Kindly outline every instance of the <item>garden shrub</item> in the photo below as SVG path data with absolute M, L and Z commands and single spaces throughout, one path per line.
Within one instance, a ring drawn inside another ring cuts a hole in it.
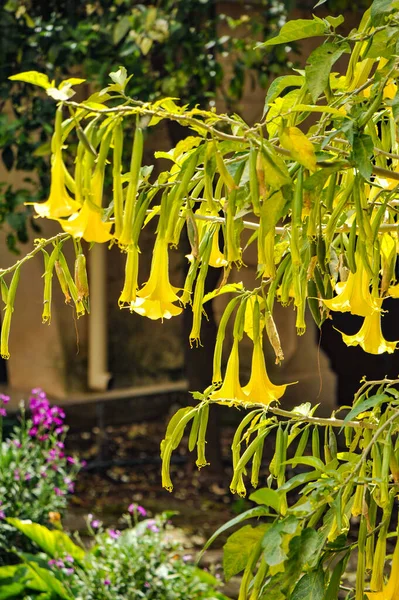
M 43 391 L 39 388 L 33 390 L 27 408 L 22 400 L 20 404 L 19 424 L 15 426 L 9 436 L 2 440 L 2 421 L 6 415 L 6 409 L 9 399 L 6 395 L 0 395 L 0 562 L 6 562 L 12 558 L 10 552 L 14 546 L 18 548 L 25 545 L 21 536 L 6 522 L 8 517 L 30 519 L 40 524 L 58 523 L 66 510 L 69 494 L 73 493 L 76 477 L 82 464 L 76 457 L 65 455 L 65 440 L 67 428 L 64 422 L 65 414 L 62 408 L 51 404 Z

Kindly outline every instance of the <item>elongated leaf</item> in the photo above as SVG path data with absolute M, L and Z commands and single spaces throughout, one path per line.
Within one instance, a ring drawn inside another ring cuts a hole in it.
M 73 595 L 72 597 L 64 586 L 53 574 L 50 570 L 42 568 L 33 562 L 29 563 L 29 567 L 41 578 L 46 585 L 49 591 L 52 592 L 64 600 L 73 600 Z
M 297 457 L 287 460 L 282 464 L 289 464 L 293 463 L 297 464 L 303 464 L 312 467 L 317 470 L 323 472 L 325 469 L 325 464 L 319 458 L 312 456 L 303 456 L 301 457 Z
M 47 75 L 36 71 L 29 71 L 25 72 L 8 77 L 11 81 L 20 81 L 36 85 L 45 89 L 52 87 L 52 85 L 49 80 Z
M 324 592 L 324 573 L 322 569 L 318 569 L 317 571 L 313 571 L 304 575 L 299 581 L 292 592 L 291 600 L 323 600 Z
M 316 157 L 314 147 L 312 143 L 300 129 L 296 127 L 285 127 L 281 132 L 279 137 L 281 145 L 291 152 L 292 158 L 307 168 L 312 171 L 316 171 Z
M 226 582 L 233 576 L 244 570 L 246 566 L 254 547 L 259 541 L 269 526 L 268 524 L 263 524 L 254 528 L 250 525 L 246 525 L 231 535 L 223 547 L 223 568 Z
M 305 69 L 306 82 L 314 103 L 328 86 L 331 69 L 334 64 L 341 56 L 344 53 L 350 52 L 349 44 L 346 43 L 342 44 L 328 42 L 319 47 L 312 52 L 309 57 Z
M 227 284 L 208 293 L 203 297 L 203 304 L 207 302 L 215 297 L 225 293 L 238 292 L 243 290 L 243 283 L 241 282 L 235 283 Z
M 279 512 L 280 506 L 280 501 L 281 497 L 279 493 L 275 490 L 265 487 L 267 488 L 261 488 L 257 490 L 250 495 L 249 499 L 259 504 L 272 507 L 276 512 Z
M 360 413 L 365 412 L 380 405 L 384 402 L 388 401 L 388 396 L 385 394 L 378 394 L 367 398 L 360 402 L 356 404 L 344 418 L 344 424 L 351 420 L 357 417 Z
M 61 557 L 66 554 L 70 555 L 78 562 L 82 562 L 85 555 L 85 551 L 74 543 L 64 532 L 56 530 L 52 531 L 41 525 L 28 521 L 24 521 L 14 518 L 10 518 L 6 521 L 15 527 L 30 539 L 36 543 L 43 551 L 51 557 Z
M 298 19 L 287 22 L 282 28 L 277 36 L 258 45 L 257 47 L 270 46 L 278 44 L 287 43 L 298 40 L 312 37 L 321 36 L 326 32 L 326 24 L 320 19 L 316 18 L 312 20 L 308 19 Z
M 262 544 L 264 551 L 263 555 L 266 562 L 269 566 L 275 566 L 280 564 L 286 560 L 287 556 L 287 546 L 284 542 L 285 534 L 291 536 L 295 534 L 298 526 L 298 521 L 292 514 L 284 519 L 279 521 L 275 521 L 266 532 L 263 539 Z
M 263 516 L 270 516 L 270 514 L 266 507 L 262 506 L 257 506 L 259 507 L 252 508 L 244 512 L 225 523 L 220 527 L 216 531 L 207 541 L 200 553 L 200 557 L 205 552 L 217 537 L 225 531 L 234 526 L 239 524 L 244 521 L 253 518 L 257 518 Z

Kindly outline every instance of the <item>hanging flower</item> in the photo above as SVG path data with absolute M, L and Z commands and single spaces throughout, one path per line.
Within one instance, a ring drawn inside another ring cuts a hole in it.
M 399 597 L 399 540 L 398 538 L 393 556 L 390 576 L 388 581 L 386 585 L 384 586 L 382 591 L 374 592 L 365 592 L 369 600 L 397 600 Z
M 241 387 L 239 379 L 239 364 L 238 339 L 234 338 L 233 346 L 228 361 L 225 375 L 223 383 L 220 389 L 213 393 L 210 397 L 214 400 L 218 399 L 223 400 L 233 400 L 245 402 L 246 398 L 244 391 Z
M 68 220 L 59 220 L 64 231 L 76 238 L 82 238 L 89 242 L 103 243 L 109 241 L 112 237 L 110 230 L 113 224 L 102 221 L 102 208 L 103 178 L 104 176 L 102 172 L 98 170 L 93 174 L 90 198 L 86 198 L 79 212 L 74 213 Z
M 346 282 L 337 283 L 335 287 L 337 294 L 334 298 L 323 300 L 324 304 L 332 311 L 345 312 L 349 312 L 352 314 L 366 317 L 371 316 L 374 312 L 379 310 L 378 303 L 373 297 L 370 292 L 370 281 L 366 271 L 363 265 L 359 264 L 355 273 L 350 272 Z
M 285 392 L 287 385 L 275 385 L 271 383 L 267 373 L 260 337 L 254 345 L 252 360 L 250 380 L 243 390 L 247 397 L 247 401 L 268 405 L 273 401 L 277 401 Z
M 178 289 L 171 285 L 169 281 L 169 274 L 168 269 L 169 265 L 168 254 L 168 249 L 166 240 L 162 238 L 158 238 L 155 243 L 149 279 L 142 289 L 138 292 L 136 300 L 130 304 L 132 310 L 153 320 L 166 318 L 169 319 L 173 316 L 177 316 L 182 312 L 182 308 L 172 303 L 180 300 L 176 293 Z
M 220 226 L 217 226 L 212 238 L 212 245 L 211 252 L 209 260 L 209 266 L 216 268 L 224 267 L 228 265 L 228 261 L 225 258 L 219 247 L 219 230 Z
M 51 168 L 51 182 L 49 198 L 45 203 L 33 203 L 34 209 L 40 217 L 44 217 L 52 219 L 56 219 L 70 216 L 80 208 L 80 204 L 72 199 L 69 195 L 66 188 L 65 181 L 64 165 L 62 159 L 61 148 L 55 152 Z
M 398 341 L 390 342 L 385 340 L 382 334 L 381 325 L 381 316 L 380 312 L 376 310 L 370 316 L 366 316 L 362 326 L 358 333 L 354 335 L 347 335 L 341 332 L 344 343 L 348 346 L 355 346 L 360 345 L 364 351 L 373 354 L 393 353 L 395 351 Z M 380 305 L 381 307 L 382 300 L 380 300 Z
M 137 295 L 137 284 L 139 260 L 138 259 L 139 252 L 138 247 L 132 246 L 127 250 L 127 254 L 125 268 L 125 277 L 123 289 L 118 300 L 119 307 L 121 308 L 127 305 L 129 306 L 135 302 Z

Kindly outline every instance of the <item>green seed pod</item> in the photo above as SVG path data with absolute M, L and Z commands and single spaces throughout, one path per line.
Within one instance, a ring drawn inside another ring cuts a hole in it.
M 9 359 L 10 355 L 9 350 L 9 336 L 12 316 L 14 309 L 14 305 L 17 287 L 19 282 L 20 274 L 20 267 L 17 267 L 14 272 L 8 291 L 7 302 L 1 326 L 0 349 L 0 356 L 4 359 Z
M 55 262 L 58 256 L 59 250 L 56 246 L 49 257 L 48 253 L 43 249 L 45 269 L 44 278 L 43 310 L 42 317 L 42 323 L 50 323 L 51 321 L 52 288 L 52 281 Z
M 2 300 L 5 305 L 7 304 L 8 294 L 8 287 L 6 283 L 3 278 L 0 278 L 0 282 L 1 296 Z
M 75 264 L 74 279 L 76 287 L 78 294 L 78 300 L 83 301 L 89 297 L 89 289 L 87 273 L 86 266 L 86 259 L 84 253 L 79 253 L 76 257 Z
M 71 300 L 71 296 L 69 290 L 66 278 L 65 273 L 61 264 L 59 260 L 55 260 L 55 270 L 60 286 L 65 298 L 65 304 L 69 304 Z
M 199 469 L 209 464 L 206 459 L 205 452 L 206 439 L 205 439 L 207 427 L 209 416 L 209 404 L 205 404 L 201 410 L 199 430 L 198 429 L 197 448 L 197 457 L 196 464 Z
M 320 440 L 318 427 L 317 425 L 313 427 L 312 436 L 312 455 L 317 458 L 320 458 Z
M 61 251 L 59 253 L 58 259 L 63 270 L 71 296 L 75 305 L 77 318 L 84 315 L 86 311 L 86 309 L 82 301 L 78 297 L 78 292 L 76 286 L 72 277 L 67 263 L 65 257 Z

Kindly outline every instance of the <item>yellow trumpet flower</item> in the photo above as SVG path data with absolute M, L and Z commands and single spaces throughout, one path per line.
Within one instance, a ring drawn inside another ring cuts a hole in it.
M 221 388 L 213 393 L 210 397 L 214 400 L 233 400 L 245 402 L 247 399 L 243 389 L 241 387 L 239 379 L 239 358 L 238 345 L 239 341 L 235 337 L 232 349 L 227 364 L 225 376 Z
M 173 304 L 180 299 L 175 293 L 179 290 L 170 284 L 168 269 L 169 265 L 168 254 L 168 247 L 165 239 L 158 238 L 155 243 L 152 260 L 150 275 L 148 281 L 144 286 L 137 294 L 136 300 L 130 304 L 130 308 L 137 313 L 153 320 L 160 319 L 169 319 L 173 316 L 177 316 L 182 312 L 182 308 Z
M 109 241 L 112 237 L 110 230 L 113 223 L 107 223 L 102 220 L 102 211 L 101 207 L 102 203 L 103 179 L 103 175 L 100 171 L 96 171 L 93 176 L 91 184 L 91 198 L 86 198 L 79 212 L 76 213 L 66 220 L 59 220 L 64 231 L 76 238 L 82 238 L 88 242 L 92 242 L 103 243 Z
M 44 217 L 52 219 L 57 219 L 61 217 L 67 217 L 71 215 L 80 208 L 80 204 L 72 199 L 69 195 L 66 188 L 64 166 L 62 158 L 61 150 L 57 150 L 54 156 L 51 168 L 51 182 L 49 198 L 46 202 L 40 203 L 33 203 L 34 209 L 40 217 Z
M 386 585 L 384 586 L 382 591 L 374 592 L 365 592 L 369 600 L 399 600 L 399 540 L 398 540 L 394 551 L 392 563 L 390 576 L 388 581 Z
M 348 346 L 355 346 L 360 345 L 364 351 L 373 354 L 392 353 L 395 351 L 398 341 L 390 342 L 385 340 L 382 334 L 381 325 L 381 316 L 380 312 L 376 310 L 370 315 L 365 318 L 361 328 L 357 334 L 353 335 L 347 335 L 341 332 L 344 343 Z M 382 301 L 381 299 L 380 304 L 381 306 Z
M 251 374 L 249 382 L 243 389 L 243 391 L 247 397 L 247 401 L 263 404 L 267 406 L 273 401 L 277 401 L 282 397 L 286 390 L 287 385 L 274 385 L 270 380 L 267 373 L 264 356 L 260 339 L 254 344 L 252 359 Z
M 335 287 L 337 294 L 334 298 L 322 300 L 323 302 L 331 311 L 346 312 L 365 317 L 371 316 L 375 312 L 379 310 L 378 304 L 370 292 L 370 281 L 367 273 L 360 260 L 358 260 L 359 265 L 355 273 L 350 272 L 346 282 L 337 283 Z
M 216 268 L 224 267 L 228 265 L 228 262 L 219 248 L 219 230 L 220 226 L 218 226 L 212 238 L 212 245 L 211 252 L 209 260 L 209 266 Z

